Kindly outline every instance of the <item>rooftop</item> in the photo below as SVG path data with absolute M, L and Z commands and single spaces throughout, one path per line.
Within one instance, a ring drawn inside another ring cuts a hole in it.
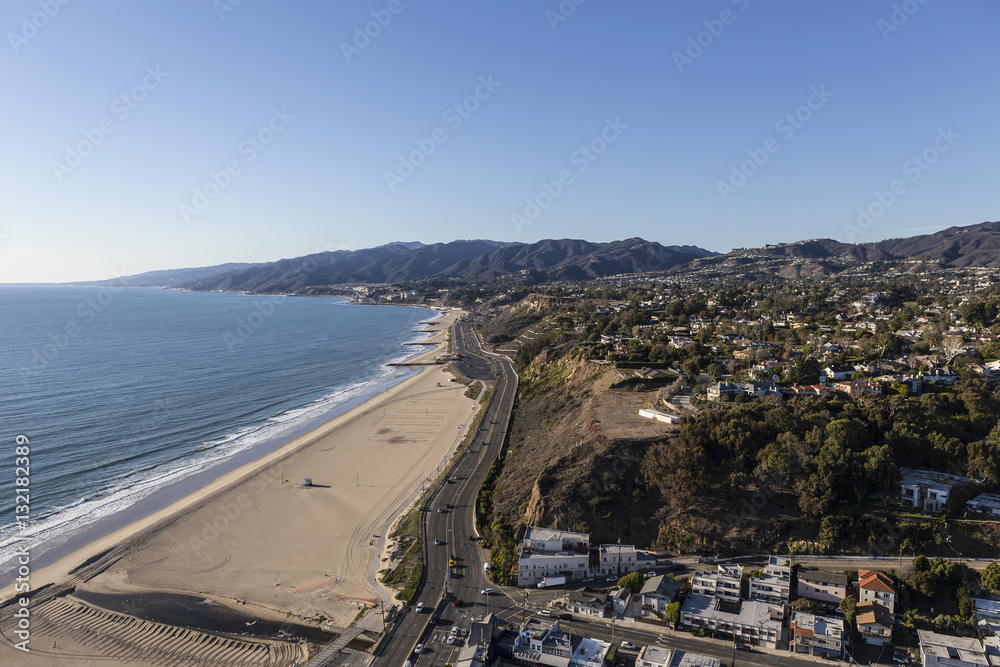
M 967 484 L 971 482 L 970 478 L 952 474 L 934 471 L 919 469 L 901 468 L 899 469 L 902 486 L 919 486 L 942 491 L 949 491 L 957 484 Z
M 848 580 L 846 575 L 838 573 L 834 573 L 817 570 L 799 570 L 798 577 L 800 581 L 804 580 L 814 582 L 845 587 L 848 585 Z
M 814 637 L 843 637 L 845 620 L 831 618 L 802 612 L 792 612 L 791 620 L 795 635 Z
M 589 534 L 566 531 L 555 529 L 542 528 L 529 526 L 526 530 L 524 538 L 526 540 L 546 541 L 552 539 L 559 539 L 564 541 L 589 542 Z

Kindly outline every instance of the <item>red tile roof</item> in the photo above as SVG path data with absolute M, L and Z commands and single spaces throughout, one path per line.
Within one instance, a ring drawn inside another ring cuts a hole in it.
M 896 594 L 896 590 L 889 576 L 881 572 L 864 570 L 859 570 L 859 588 L 881 592 Z

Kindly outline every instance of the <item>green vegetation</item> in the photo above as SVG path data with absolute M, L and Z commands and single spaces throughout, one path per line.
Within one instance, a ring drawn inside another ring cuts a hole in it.
M 638 594 L 645 584 L 646 579 L 643 573 L 636 571 L 637 572 L 632 572 L 620 578 L 617 583 L 619 587 L 628 589 L 633 595 Z

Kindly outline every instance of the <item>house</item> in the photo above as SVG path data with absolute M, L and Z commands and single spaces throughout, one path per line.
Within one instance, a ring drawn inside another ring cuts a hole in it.
M 603 544 L 598 547 L 599 557 L 599 567 L 598 574 L 605 576 L 615 576 L 619 577 L 634 571 L 644 571 L 654 566 L 655 562 L 655 557 L 644 551 L 637 551 L 633 545 L 609 544 Z
M 706 393 L 709 400 L 717 401 L 727 397 L 734 397 L 742 395 L 760 398 L 765 398 L 771 396 L 781 396 L 781 390 L 772 382 L 742 383 L 723 382 L 708 386 L 706 389 Z
M 815 570 L 799 570 L 797 577 L 797 596 L 815 601 L 839 605 L 847 596 L 848 580 L 846 575 Z
M 576 644 L 570 659 L 569 667 L 603 667 L 611 647 L 611 642 L 587 637 L 582 637 Z
M 750 361 L 756 359 L 756 350 L 749 348 L 743 348 L 745 349 L 734 350 L 733 355 L 734 359 L 744 361 Z
M 636 667 L 721 667 L 722 661 L 717 658 L 675 649 L 652 645 L 646 645 L 640 650 L 635 663 Z
M 608 599 L 608 595 L 603 593 L 591 593 L 573 590 L 569 592 L 565 599 L 565 607 L 569 612 L 587 616 L 604 617 Z
M 925 630 L 918 630 L 917 632 L 921 655 L 923 656 L 923 667 L 983 667 L 991 664 L 983 645 L 978 639 L 947 635 Z
M 893 617 L 887 607 L 874 602 L 856 607 L 856 615 L 855 620 L 859 632 L 868 644 L 877 645 L 882 645 L 887 642 L 891 641 L 893 621 Z
M 790 586 L 791 568 L 789 558 L 771 556 L 762 576 L 749 579 L 749 599 L 772 604 L 781 605 L 788 604 L 790 597 Z
M 733 636 L 735 640 L 749 644 L 774 648 L 783 640 L 783 628 L 784 608 L 760 602 L 748 601 L 731 602 L 696 593 L 692 593 L 687 596 L 681 611 L 681 624 L 688 630 L 703 627 Z
M 951 491 L 956 486 L 972 483 L 969 478 L 947 473 L 918 469 L 900 468 L 901 486 L 901 504 L 928 512 L 941 512 L 947 504 Z
M 636 372 L 636 377 L 651 380 L 666 380 L 672 378 L 672 375 L 660 370 L 646 367 L 643 367 Z
M 533 527 L 528 527 L 519 549 L 518 560 L 518 587 L 534 586 L 547 577 L 566 576 L 568 580 L 581 580 L 589 576 L 589 535 L 580 533 Z
M 821 370 L 822 375 L 827 378 L 827 381 L 836 381 L 849 379 L 857 370 L 852 366 L 844 366 L 832 365 Z
M 624 616 L 627 607 L 631 598 L 631 592 L 628 588 L 620 587 L 611 594 L 610 597 L 614 613 L 619 616 Z
M 665 575 L 650 577 L 645 583 L 639 593 L 643 607 L 648 607 L 658 614 L 662 614 L 667 606 L 673 602 L 680 588 L 680 583 L 674 579 Z
M 940 369 L 932 369 L 924 373 L 923 377 L 923 381 L 928 382 L 933 382 L 950 386 L 954 384 L 959 378 L 958 374 L 954 373 L 950 368 L 942 368 Z
M 890 613 L 895 613 L 895 606 L 897 595 L 897 590 L 891 578 L 882 572 L 865 570 L 859 570 L 858 591 L 859 589 L 858 601 L 860 605 L 876 602 L 886 607 Z
M 968 511 L 989 516 L 1000 516 L 1000 496 L 993 494 L 988 494 L 984 493 L 978 495 L 971 500 L 966 502 L 966 508 Z
M 879 382 L 868 380 L 854 381 L 845 380 L 836 382 L 832 385 L 834 390 L 847 393 L 851 398 L 867 394 L 882 396 L 883 392 L 883 387 Z
M 568 667 L 573 653 L 571 635 L 561 631 L 559 623 L 536 618 L 529 617 L 520 627 L 512 647 L 512 654 L 516 664 L 529 665 L 551 665 L 557 667 Z
M 793 653 L 805 654 L 840 660 L 844 658 L 844 643 L 847 638 L 844 619 L 838 619 L 801 612 L 792 612 L 790 625 L 791 637 L 789 648 Z
M 710 596 L 729 601 L 736 602 L 740 600 L 740 588 L 744 568 L 739 565 L 725 565 L 719 564 L 716 572 L 696 572 L 692 579 L 692 593 Z
M 974 613 L 977 627 L 981 636 L 1000 636 L 1000 601 L 990 599 L 978 598 L 974 598 Z
M 834 393 L 832 389 L 825 385 L 817 384 L 819 385 L 795 385 L 785 388 L 784 393 L 789 396 L 814 396 L 824 398 L 832 397 Z

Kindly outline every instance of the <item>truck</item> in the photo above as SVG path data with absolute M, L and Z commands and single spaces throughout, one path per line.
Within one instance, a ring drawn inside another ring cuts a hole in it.
M 566 576 L 559 576 L 555 577 L 546 577 L 536 585 L 539 588 L 546 588 L 556 586 L 564 585 L 566 582 Z

